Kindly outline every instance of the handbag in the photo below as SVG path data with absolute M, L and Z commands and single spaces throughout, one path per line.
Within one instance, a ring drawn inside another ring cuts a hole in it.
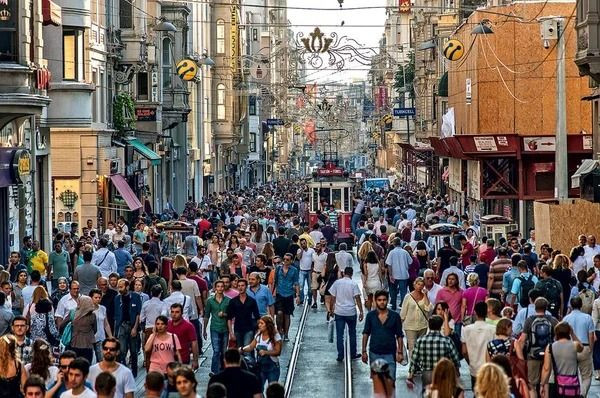
M 549 344 L 549 352 L 551 357 L 553 369 L 555 377 L 555 383 L 558 393 L 560 397 L 580 397 L 580 386 L 579 379 L 577 374 L 573 375 L 559 375 L 557 367 L 552 351 L 552 344 Z
M 528 378 L 528 371 L 527 364 L 526 360 L 521 359 L 518 357 L 514 348 L 514 340 L 511 344 L 509 353 L 508 357 L 514 377 L 523 379 L 524 382 L 527 382 Z
M 72 333 L 73 323 L 75 311 L 71 310 L 69 313 L 69 321 L 64 328 L 62 334 L 60 342 L 63 346 L 67 347 L 71 345 L 70 344 L 72 339 Z

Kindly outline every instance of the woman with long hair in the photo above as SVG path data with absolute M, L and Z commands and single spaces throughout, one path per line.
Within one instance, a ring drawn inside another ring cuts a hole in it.
M 149 360 L 148 371 L 156 371 L 162 374 L 167 374 L 167 365 L 172 362 L 181 362 L 181 345 L 178 336 L 167 331 L 168 319 L 165 315 L 159 315 L 156 319 L 153 331 L 144 346 L 144 350 Z
M 77 355 L 85 358 L 91 363 L 93 359 L 93 346 L 95 342 L 95 336 L 97 329 L 97 321 L 94 313 L 95 307 L 91 298 L 83 295 L 78 298 L 78 305 L 75 311 L 72 323 L 72 338 L 69 346 Z
M 437 301 L 434 308 L 433 313 L 434 315 L 438 315 L 442 318 L 444 322 L 441 331 L 444 336 L 449 337 L 453 332 L 455 323 L 449 310 L 448 304 L 444 301 Z
M 585 252 L 584 247 L 580 246 L 576 246 L 571 249 L 569 257 L 570 260 L 573 265 L 573 274 L 577 275 L 580 270 L 587 270 L 587 263 L 585 257 L 584 258 Z
M 53 365 L 54 359 L 51 347 L 48 342 L 42 339 L 35 339 L 32 348 L 32 358 L 31 363 L 24 365 L 28 376 L 36 375 L 40 377 L 44 380 L 47 389 L 55 382 L 59 371 L 58 367 Z
M 273 244 L 270 242 L 266 242 L 263 247 L 263 249 L 261 253 L 265 255 L 267 259 L 267 264 L 268 266 L 272 266 L 272 260 L 275 255 Z
M 453 362 L 446 358 L 442 358 L 436 364 L 432 374 L 432 382 L 427 388 L 426 395 L 424 396 L 431 398 L 464 398 L 464 392 L 458 382 L 456 375 L 456 369 Z
M 215 267 L 219 263 L 218 258 L 219 242 L 219 238 L 216 234 L 212 234 L 211 239 L 210 237 L 210 242 L 207 247 L 207 252 L 211 260 L 213 267 Z
M 431 267 L 431 263 L 426 243 L 422 240 L 417 242 L 414 253 L 415 256 L 419 262 L 420 268 L 420 275 L 422 275 L 423 271 Z
M 144 292 L 144 284 L 141 280 L 137 279 L 133 281 L 133 291 L 139 294 L 141 298 L 142 304 L 142 305 L 151 298 L 149 296 L 148 294 Z
M 484 364 L 478 371 L 474 388 L 475 395 L 479 398 L 508 398 L 511 396 L 508 377 L 500 366 L 494 363 L 489 362 Z
M 339 267 L 336 260 L 335 253 L 328 253 L 325 266 L 322 272 L 321 276 L 325 285 L 324 295 L 325 297 L 325 305 L 327 312 L 327 318 L 328 322 L 333 315 L 334 308 L 333 307 L 333 299 L 329 291 L 334 282 L 340 277 L 340 272 Z
M 25 309 L 24 307 L 24 311 L 23 315 L 27 318 L 30 319 L 30 314 L 35 311 L 35 307 L 38 302 L 42 299 L 48 299 L 48 295 L 46 290 L 43 286 L 39 285 L 34 289 L 32 296 L 32 302 Z
M 370 251 L 367 255 L 365 261 L 360 265 L 363 280 L 363 284 L 366 295 L 365 306 L 370 312 L 373 302 L 373 297 L 376 291 L 381 290 L 382 288 L 383 271 L 380 265 L 379 259 L 374 251 Z
M 175 275 L 175 270 L 176 270 L 181 267 L 188 269 L 188 264 L 186 259 L 185 256 L 181 255 L 182 254 L 177 254 L 174 258 L 174 260 L 172 264 L 171 272 L 169 274 L 169 278 L 168 285 L 170 286 L 173 279 Z M 135 288 L 133 284 L 130 285 L 131 289 Z
M 13 283 L 13 291 L 15 295 L 15 302 L 13 302 L 13 312 L 20 314 L 22 314 L 24 310 L 24 301 L 22 293 L 23 289 L 29 285 L 27 285 L 28 279 L 28 274 L 26 270 L 20 270 L 17 274 L 15 283 Z
M 23 398 L 22 387 L 26 383 L 27 373 L 23 365 L 17 357 L 17 353 L 16 349 L 17 345 L 16 338 L 12 335 L 5 335 L 0 338 L 0 398 Z
M 570 258 L 563 254 L 557 254 L 554 258 L 552 265 L 553 268 L 552 277 L 560 282 L 562 286 L 564 304 L 562 310 L 561 314 L 566 314 L 567 307 L 569 303 L 569 299 L 572 287 L 577 283 L 573 275 L 571 268 L 571 263 Z
M 262 251 L 267 241 L 266 233 L 264 232 L 263 225 L 259 223 L 257 224 L 256 225 L 256 231 L 252 236 L 250 241 L 256 245 L 256 251 L 260 253 L 262 253 Z
M 475 313 L 474 309 L 476 304 L 479 302 L 485 302 L 488 297 L 488 290 L 479 286 L 479 274 L 472 272 L 468 274 L 467 280 L 470 287 L 464 290 L 461 305 L 461 312 L 463 316 L 463 323 L 467 325 L 475 321 Z
M 281 341 L 281 337 L 277 331 L 272 316 L 266 315 L 260 318 L 257 324 L 258 332 L 250 344 L 241 348 L 240 352 L 251 352 L 255 350 L 260 371 L 261 385 L 264 389 L 265 383 L 278 382 L 280 374 L 279 357 L 281 353 L 282 346 Z
M 232 234 L 229 239 L 228 243 L 228 247 L 234 250 L 235 250 L 239 248 L 239 240 L 237 236 L 238 235 Z
M 135 257 L 133 261 L 134 272 L 133 275 L 133 282 L 137 281 L 138 280 L 142 282 L 142 286 L 143 286 L 145 282 L 148 275 L 148 272 L 147 267 L 144 261 L 141 257 Z
M 363 264 L 366 260 L 368 253 L 374 251 L 373 248 L 372 244 L 369 240 L 365 240 L 361 245 L 357 252 L 357 257 L 359 261 L 359 264 Z

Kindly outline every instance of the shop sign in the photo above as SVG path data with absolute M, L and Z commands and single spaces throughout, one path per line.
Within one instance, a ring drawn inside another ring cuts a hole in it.
M 61 7 L 55 3 L 51 0 L 42 0 L 43 25 L 45 26 L 49 25 L 60 26 L 62 22 L 62 18 Z
M 12 165 L 13 174 L 15 182 L 24 184 L 27 183 L 31 174 L 31 154 L 29 150 L 25 149 L 16 150 L 13 158 Z
M 481 180 L 481 175 L 480 170 L 479 161 L 467 160 L 467 195 L 468 197 L 478 201 L 481 200 L 480 188 Z
M 478 152 L 493 152 L 498 150 L 497 147 L 496 142 L 493 136 L 486 136 L 482 137 L 473 137 L 474 143 L 476 147 Z
M 411 9 L 411 0 L 399 0 L 399 13 L 410 13 Z
M 230 7 L 231 15 L 231 19 L 230 26 L 231 24 L 230 34 L 231 68 L 235 76 L 238 72 L 237 64 L 238 65 L 238 29 L 238 6 L 234 4 Z
M 136 120 L 139 121 L 156 121 L 156 109 L 154 108 L 138 108 L 135 110 L 136 116 Z
M 497 135 L 496 140 L 499 146 L 509 146 L 508 139 L 506 136 L 498 136 Z
M 551 136 L 546 137 L 523 137 L 524 148 L 524 152 L 554 152 L 556 148 L 556 142 L 555 137 Z
M 0 0 L 0 28 L 13 29 L 17 29 L 17 22 L 18 18 L 17 7 L 19 0 Z

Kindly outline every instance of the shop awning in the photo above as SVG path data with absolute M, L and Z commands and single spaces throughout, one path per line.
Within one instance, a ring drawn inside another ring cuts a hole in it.
M 438 96 L 443 97 L 448 97 L 448 72 L 445 72 L 440 79 L 438 85 Z
M 123 198 L 130 210 L 136 210 L 143 207 L 141 203 L 123 176 L 119 174 L 115 174 L 110 176 L 111 181 L 119 193 Z
M 155 152 L 151 149 L 146 146 L 136 138 L 126 138 L 125 141 L 134 148 L 134 150 L 147 159 L 155 166 L 161 163 L 161 157 Z
M 584 159 L 581 166 L 577 170 L 571 177 L 572 188 L 580 188 L 580 179 L 591 173 L 600 167 L 600 163 L 598 160 L 588 159 Z

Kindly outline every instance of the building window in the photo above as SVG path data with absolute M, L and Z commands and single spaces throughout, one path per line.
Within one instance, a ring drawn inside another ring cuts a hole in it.
M 255 133 L 250 133 L 249 136 L 249 152 L 257 152 L 257 144 L 256 142 L 257 138 L 257 134 Z
M 255 27 L 252 31 L 252 40 L 254 41 L 258 41 L 258 31 Z
M 105 89 L 106 91 L 105 82 L 105 76 L 104 71 L 100 71 L 99 83 L 100 95 L 100 122 L 104 123 L 106 120 L 105 110 L 106 108 L 106 94 Z M 97 92 L 98 90 L 98 85 L 97 87 Z
M 249 99 L 249 115 L 254 116 L 257 114 L 256 111 L 256 105 L 257 97 L 255 96 L 250 96 Z
M 148 101 L 149 97 L 148 77 L 148 73 L 146 72 L 138 72 L 137 77 L 137 82 L 136 86 L 137 90 L 137 99 L 140 100 L 144 101 Z
M 92 69 L 92 82 L 95 86 L 95 88 L 93 92 L 92 93 L 92 121 L 94 122 L 98 122 L 98 101 L 99 93 L 100 89 L 98 85 L 98 73 L 97 69 Z
M 163 44 L 162 49 L 162 79 L 163 83 L 162 87 L 167 88 L 171 87 L 172 79 L 172 70 L 171 47 L 171 40 L 168 38 L 164 38 L 162 44 Z
M 0 1 L 0 10 L 4 13 L 3 18 L 0 22 L 0 62 L 18 62 L 18 25 L 19 17 L 18 12 L 21 8 L 17 5 L 21 2 L 15 1 Z
M 133 4 L 136 0 L 120 0 L 119 5 L 119 18 L 120 16 L 119 23 L 121 29 L 129 29 L 133 28 Z
M 63 30 L 63 80 L 73 80 L 80 81 L 84 79 L 84 33 L 82 28 L 69 28 L 65 27 Z
M 218 21 L 217 19 L 216 32 L 216 48 L 217 54 L 224 54 L 225 52 L 225 24 L 224 20 L 220 19 Z
M 224 84 L 218 84 L 217 87 L 217 119 L 220 120 L 224 120 L 226 117 L 226 107 L 225 103 L 226 95 L 226 88 Z

